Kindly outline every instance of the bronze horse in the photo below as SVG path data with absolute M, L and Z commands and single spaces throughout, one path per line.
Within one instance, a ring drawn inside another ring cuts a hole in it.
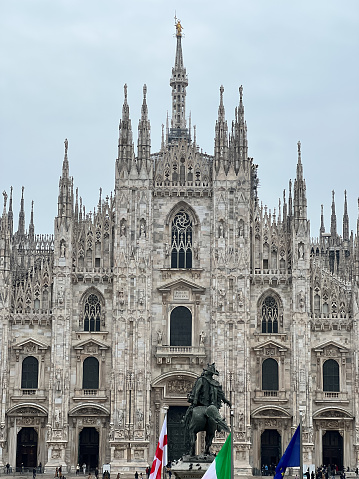
M 197 433 L 204 430 L 206 432 L 205 441 L 205 448 L 204 455 L 210 455 L 210 450 L 216 431 L 224 430 L 228 432 L 230 431 L 228 426 L 219 413 L 217 408 L 213 405 L 207 406 L 199 406 L 193 407 L 191 418 L 189 421 L 188 432 L 190 447 L 189 455 L 195 455 L 195 448 Z

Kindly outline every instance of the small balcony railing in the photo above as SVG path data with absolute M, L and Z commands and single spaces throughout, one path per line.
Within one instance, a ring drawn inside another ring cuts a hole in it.
M 349 402 L 348 396 L 347 392 L 342 392 L 322 391 L 317 391 L 315 397 L 315 402 L 318 403 L 331 403 L 329 402 L 343 403 L 348 404 Z
M 75 392 L 73 399 L 75 400 L 79 400 L 92 399 L 96 398 L 96 400 L 106 400 L 107 398 L 106 390 L 104 389 L 75 389 L 74 394 Z

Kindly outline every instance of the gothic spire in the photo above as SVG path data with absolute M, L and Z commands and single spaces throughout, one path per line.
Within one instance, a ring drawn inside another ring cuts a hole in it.
M 32 201 L 31 206 L 30 224 L 29 225 L 29 235 L 30 241 L 33 241 L 34 239 L 34 201 Z
M 120 120 L 119 129 L 118 154 L 118 166 L 119 170 L 125 169 L 129 172 L 134 155 L 133 152 L 133 147 L 132 130 L 131 121 L 129 115 L 129 106 L 127 100 L 127 83 L 124 86 L 124 101 L 122 111 L 122 119 Z
M 333 189 L 332 193 L 332 197 L 331 216 L 331 235 L 332 239 L 336 238 L 337 234 L 337 223 L 336 219 L 335 202 L 335 193 Z
M 58 217 L 71 218 L 73 213 L 73 186 L 72 179 L 69 175 L 68 147 L 68 142 L 67 137 L 64 141 L 65 148 L 65 152 L 64 157 L 62 168 L 62 175 L 59 181 L 58 209 Z
M 242 162 L 248 158 L 247 126 L 244 117 L 243 92 L 243 88 L 242 84 L 239 88 L 239 106 L 235 108 L 235 120 L 232 126 L 232 140 L 231 145 L 234 150 L 233 153 L 234 162 L 235 170 L 238 172 L 239 166 Z
M 188 80 L 186 70 L 183 65 L 182 45 L 181 44 L 183 27 L 182 26 L 180 20 L 175 17 L 176 35 L 176 41 L 177 43 L 176 48 L 175 65 L 172 69 L 172 75 L 170 81 L 170 85 L 172 89 L 172 110 L 171 129 L 169 137 L 169 142 L 177 141 L 181 138 L 185 138 L 189 141 L 189 133 L 186 127 L 185 110 L 186 87 L 188 86 Z
M 223 103 L 223 95 L 224 89 L 223 84 L 220 88 L 220 102 L 218 110 L 218 118 L 216 122 L 215 131 L 215 149 L 214 153 L 215 159 L 215 168 L 218 173 L 218 171 L 221 163 L 224 164 L 224 159 L 227 158 L 228 144 L 228 129 L 227 122 L 225 119 L 225 111 Z
M 349 241 L 349 219 L 347 205 L 347 194 L 346 189 L 344 193 L 345 195 L 344 205 L 343 224 L 343 240 L 345 241 Z
M 321 208 L 321 221 L 320 232 L 320 236 L 321 236 L 325 233 L 324 218 L 324 212 L 323 210 L 324 208 L 322 203 Z
M 19 214 L 18 231 L 19 235 L 24 235 L 25 233 L 25 221 L 24 202 L 24 187 L 22 187 L 22 194 L 20 208 Z
M 305 181 L 303 177 L 303 168 L 301 160 L 301 143 L 299 140 L 297 144 L 298 152 L 298 156 L 296 177 L 294 183 L 294 216 L 297 227 L 299 220 L 306 220 L 307 216 L 307 207 L 306 190 L 306 186 Z
M 12 196 L 13 192 L 13 188 L 11 185 L 10 190 L 9 208 L 8 213 L 8 227 L 10 235 L 12 236 L 13 232 L 13 206 L 12 208 L 13 201 Z
M 141 111 L 141 118 L 139 122 L 138 129 L 138 154 L 139 168 L 140 170 L 143 162 L 147 170 L 148 166 L 147 163 L 150 158 L 150 123 L 148 119 L 148 109 L 146 101 L 147 88 L 145 84 L 143 87 L 143 101 Z

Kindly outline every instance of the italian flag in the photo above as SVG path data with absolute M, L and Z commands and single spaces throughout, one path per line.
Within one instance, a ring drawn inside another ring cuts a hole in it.
M 231 479 L 231 434 L 229 434 L 225 443 L 204 475 L 202 479 Z

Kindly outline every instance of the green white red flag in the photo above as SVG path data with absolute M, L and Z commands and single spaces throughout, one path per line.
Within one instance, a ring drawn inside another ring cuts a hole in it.
M 225 443 L 204 475 L 201 479 L 231 479 L 231 434 L 229 434 Z

